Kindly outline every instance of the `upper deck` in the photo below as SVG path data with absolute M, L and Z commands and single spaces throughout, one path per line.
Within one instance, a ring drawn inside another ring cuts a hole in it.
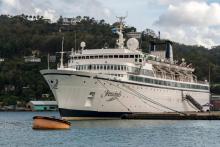
M 81 49 L 76 52 L 72 50 L 69 56 L 67 65 L 63 66 L 63 49 L 62 47 L 60 67 L 57 69 L 66 70 L 70 70 L 83 71 L 100 74 L 110 75 L 124 77 L 126 78 L 130 74 L 145 76 L 149 76 L 155 78 L 163 79 L 167 80 L 187 82 L 198 83 L 197 78 L 193 73 L 194 69 L 191 64 L 187 64 L 183 59 L 181 63 L 177 64 L 177 62 L 173 60 L 173 55 L 172 44 L 169 40 L 165 42 L 166 46 L 164 53 L 155 50 L 155 42 L 150 47 L 150 54 L 144 53 L 139 47 L 139 43 L 137 39 L 133 38 L 128 39 L 125 47 L 124 44 L 124 40 L 122 30 L 123 26 L 121 21 L 119 29 L 115 32 L 120 36 L 116 42 L 118 48 L 85 49 L 85 42 L 81 42 Z

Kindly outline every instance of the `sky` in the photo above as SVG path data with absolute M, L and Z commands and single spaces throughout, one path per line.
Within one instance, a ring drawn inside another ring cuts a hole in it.
M 113 23 L 117 21 L 116 16 L 127 16 L 125 25 L 137 27 L 138 31 L 142 31 L 148 28 L 152 29 L 156 32 L 160 31 L 162 38 L 190 45 L 201 45 L 210 48 L 217 45 L 220 45 L 220 0 L 0 0 L 0 14 L 18 15 L 23 13 L 30 15 L 42 15 L 46 18 L 56 21 L 61 15 L 64 17 L 87 16 L 93 17 L 98 20 L 103 19 L 109 23 Z

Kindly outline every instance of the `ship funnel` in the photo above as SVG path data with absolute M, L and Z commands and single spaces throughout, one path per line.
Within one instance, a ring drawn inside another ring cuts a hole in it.
M 165 54 L 167 59 L 169 59 L 172 64 L 173 62 L 173 53 L 172 42 L 170 41 L 166 41 L 166 53 Z

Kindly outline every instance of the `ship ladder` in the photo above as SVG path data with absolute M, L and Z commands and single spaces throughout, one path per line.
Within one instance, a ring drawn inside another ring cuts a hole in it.
M 202 112 L 203 112 L 203 106 L 196 101 L 192 96 L 188 95 L 187 96 L 186 94 L 185 99 L 191 102 L 196 108 Z

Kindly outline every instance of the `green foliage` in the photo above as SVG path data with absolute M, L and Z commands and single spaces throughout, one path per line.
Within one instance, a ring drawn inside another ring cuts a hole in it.
M 0 101 L 3 102 L 3 105 L 16 105 L 18 100 L 20 99 L 16 96 L 10 95 L 2 95 L 4 96 L 0 96 Z

